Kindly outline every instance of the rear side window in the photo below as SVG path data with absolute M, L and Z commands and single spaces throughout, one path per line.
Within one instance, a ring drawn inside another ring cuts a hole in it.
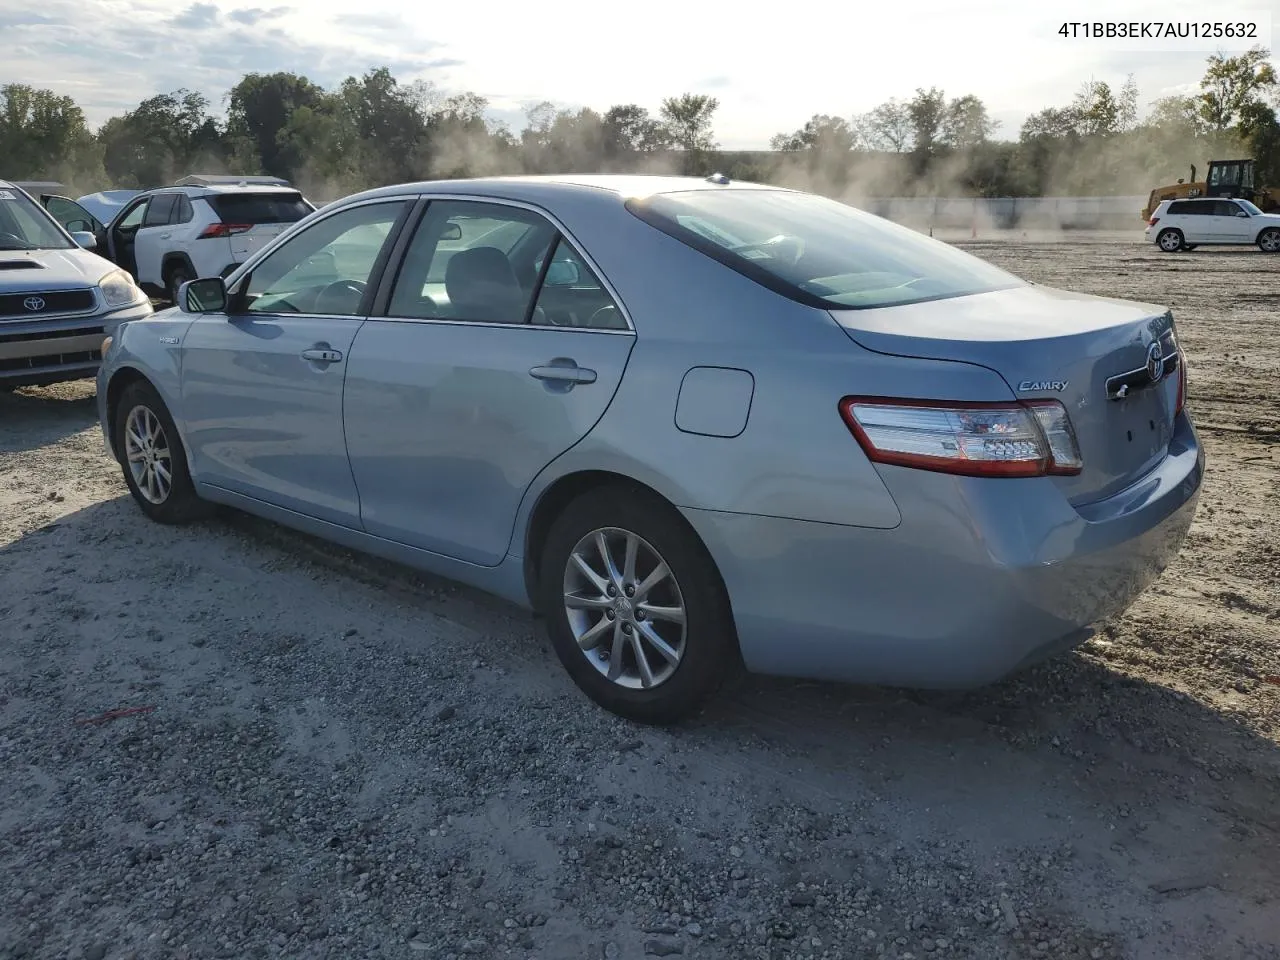
M 297 222 L 313 211 L 298 192 L 263 193 L 217 194 L 205 198 L 222 222 L 238 224 L 267 224 Z
M 170 222 L 177 224 L 187 223 L 191 221 L 194 215 L 193 208 L 188 198 L 184 195 L 179 195 L 177 204 Z
M 662 194 L 627 201 L 627 209 L 644 221 L 768 288 L 801 303 L 825 309 L 866 309 L 963 296 L 1027 285 L 1022 280 L 968 253 L 834 200 L 785 190 L 738 190 L 701 190 Z
M 167 225 L 170 221 L 170 216 L 174 209 L 178 196 L 173 194 L 161 194 L 154 197 L 147 211 L 143 226 L 147 227 Z

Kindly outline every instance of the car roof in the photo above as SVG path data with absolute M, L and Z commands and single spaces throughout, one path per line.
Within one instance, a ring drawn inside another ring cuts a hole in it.
M 778 186 L 688 176 L 611 174 L 582 174 L 578 175 L 536 175 L 487 177 L 413 182 L 372 189 L 343 198 L 336 203 L 421 192 L 451 193 L 529 202 L 567 200 L 577 197 L 611 194 L 623 200 L 668 193 L 707 190 L 766 190 L 792 192 Z
M 136 196 L 145 196 L 174 193 L 183 194 L 189 197 L 198 197 L 227 194 L 258 194 L 300 193 L 299 189 L 291 185 L 231 184 L 217 184 L 213 185 L 169 185 L 153 188 L 139 192 Z

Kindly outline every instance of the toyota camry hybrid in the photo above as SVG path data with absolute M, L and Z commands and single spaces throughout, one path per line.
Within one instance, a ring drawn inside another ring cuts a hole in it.
M 1186 365 L 1168 309 L 1035 286 L 957 249 L 825 197 L 724 179 L 587 176 L 474 179 L 391 186 L 348 197 L 305 217 L 230 274 L 186 283 L 175 308 L 123 324 L 105 346 L 97 399 L 105 437 L 142 512 L 165 524 L 195 519 L 220 503 L 496 593 L 537 612 L 569 676 L 599 705 L 638 722 L 671 723 L 699 708 L 734 670 L 922 688 L 975 688 L 1083 642 L 1098 623 L 1123 611 L 1179 551 L 1195 511 L 1205 460 L 1185 405 Z

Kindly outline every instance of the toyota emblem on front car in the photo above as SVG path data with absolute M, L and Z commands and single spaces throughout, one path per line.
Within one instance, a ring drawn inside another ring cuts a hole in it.
M 46 306 L 46 302 L 42 297 L 36 296 L 30 296 L 23 300 L 23 305 L 26 310 L 34 312 L 43 310 Z

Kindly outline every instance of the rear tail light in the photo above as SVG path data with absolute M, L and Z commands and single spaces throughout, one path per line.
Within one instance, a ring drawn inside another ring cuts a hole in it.
M 1175 408 L 1175 417 L 1182 413 L 1185 403 L 1186 398 L 1187 376 L 1186 356 L 1180 349 L 1178 355 L 1178 377 L 1177 392 Z
M 1158 222 L 1160 218 L 1153 216 L 1148 220 L 1148 226 L 1155 226 Z
M 871 460 L 880 463 L 969 476 L 1014 477 L 1079 474 L 1082 465 L 1078 444 L 1065 407 L 1058 401 L 1031 401 L 1019 403 L 965 403 L 853 397 L 843 399 L 839 407 L 844 420 Z
M 252 229 L 253 224 L 238 224 L 214 223 L 206 227 L 199 236 L 199 238 L 225 238 L 232 235 L 242 233 Z

